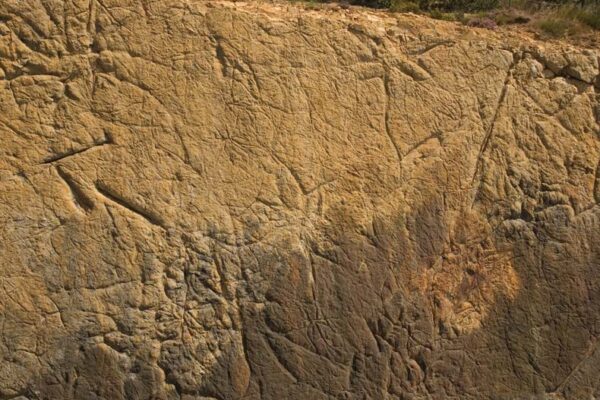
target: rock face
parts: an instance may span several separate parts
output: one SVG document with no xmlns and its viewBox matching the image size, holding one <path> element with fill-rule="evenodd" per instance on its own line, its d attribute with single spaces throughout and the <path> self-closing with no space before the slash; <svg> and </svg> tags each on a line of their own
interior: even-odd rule
<svg viewBox="0 0 600 400">
<path fill-rule="evenodd" d="M 0 12 L 0 399 L 469 399 L 588 399 L 600 396 L 600 103 L 597 52 L 540 43 L 510 34 L 479 31 L 414 16 L 396 16 L 358 10 L 308 11 L 284 4 L 207 2 L 175 0 L 2 0 Z"/>
</svg>

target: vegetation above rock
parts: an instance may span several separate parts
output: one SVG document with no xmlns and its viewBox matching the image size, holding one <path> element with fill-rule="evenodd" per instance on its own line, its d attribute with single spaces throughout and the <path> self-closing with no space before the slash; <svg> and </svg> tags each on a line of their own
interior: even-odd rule
<svg viewBox="0 0 600 400">
<path fill-rule="evenodd" d="M 584 0 L 580 1 L 564 0 L 543 1 L 509 0 L 362 0 L 349 0 L 342 3 L 381 9 L 387 9 L 393 12 L 410 12 L 427 14 L 436 19 L 459 21 L 471 26 L 493 29 L 500 25 L 519 24 L 529 24 L 542 35 L 548 37 L 561 37 L 577 35 L 586 32 L 600 30 L 600 0 Z M 329 0 L 310 0 L 311 3 L 329 3 Z"/>
</svg>

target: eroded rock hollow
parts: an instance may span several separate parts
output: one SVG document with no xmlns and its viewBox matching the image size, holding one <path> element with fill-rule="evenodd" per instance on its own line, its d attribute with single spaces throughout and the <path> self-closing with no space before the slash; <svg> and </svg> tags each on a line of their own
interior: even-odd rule
<svg viewBox="0 0 600 400">
<path fill-rule="evenodd" d="M 0 4 L 0 399 L 515 399 L 520 398 L 587 399 L 600 396 L 600 112 L 598 52 L 538 42 L 513 34 L 481 31 L 411 15 L 395 15 L 360 10 L 312 11 L 284 4 L 156 0 L 3 0 Z"/>
</svg>

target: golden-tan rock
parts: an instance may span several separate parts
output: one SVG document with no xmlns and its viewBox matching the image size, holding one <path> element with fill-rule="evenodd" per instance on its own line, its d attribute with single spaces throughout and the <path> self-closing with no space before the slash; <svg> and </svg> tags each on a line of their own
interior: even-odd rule
<svg viewBox="0 0 600 400">
<path fill-rule="evenodd" d="M 351 8 L 308 10 L 287 3 L 163 0 L 4 0 L 0 10 L 0 399 L 497 399 L 540 398 L 586 399 L 600 397 L 600 112 L 598 51 L 535 41 L 514 33 L 485 31 L 411 15 L 397 15 Z"/>
</svg>

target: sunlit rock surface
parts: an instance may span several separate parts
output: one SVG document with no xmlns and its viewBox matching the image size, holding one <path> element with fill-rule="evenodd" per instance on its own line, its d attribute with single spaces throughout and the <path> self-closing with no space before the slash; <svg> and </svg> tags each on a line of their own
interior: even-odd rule
<svg viewBox="0 0 600 400">
<path fill-rule="evenodd" d="M 283 4 L 154 0 L 3 0 L 0 4 L 0 394 L 2 399 L 508 399 L 588 399 L 600 396 L 600 160 L 598 52 L 533 41 L 513 34 L 484 31 L 410 15 L 392 15 L 359 9 L 318 11 Z"/>
</svg>

